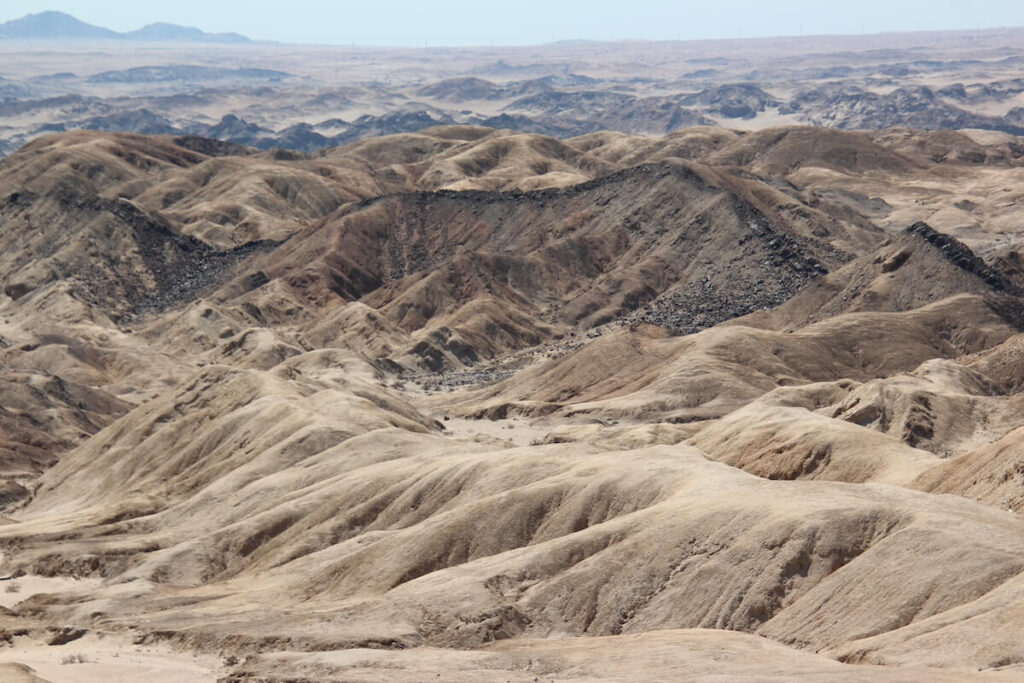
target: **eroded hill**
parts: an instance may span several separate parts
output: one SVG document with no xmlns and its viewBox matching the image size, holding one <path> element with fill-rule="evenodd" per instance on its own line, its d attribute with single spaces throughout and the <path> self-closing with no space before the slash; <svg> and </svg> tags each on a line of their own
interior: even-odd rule
<svg viewBox="0 0 1024 683">
<path fill-rule="evenodd" d="M 895 130 L 872 133 L 790 128 L 748 134 L 702 127 L 654 139 L 602 133 L 566 140 L 462 125 L 364 141 L 314 156 L 256 150 L 190 137 L 74 133 L 41 138 L 0 162 L 3 295 L 0 299 L 0 572 L 30 586 L 58 581 L 68 592 L 28 589 L 0 613 L 0 662 L 38 663 L 97 637 L 231 657 L 217 674 L 225 680 L 412 680 L 449 675 L 455 680 L 660 680 L 680 666 L 746 680 L 804 676 L 822 680 L 1013 680 L 1024 676 L 1020 613 L 1024 538 L 1020 493 L 1024 303 L 1015 257 L 1022 238 L 1011 218 L 1021 170 L 1013 140 Z"/>
</svg>

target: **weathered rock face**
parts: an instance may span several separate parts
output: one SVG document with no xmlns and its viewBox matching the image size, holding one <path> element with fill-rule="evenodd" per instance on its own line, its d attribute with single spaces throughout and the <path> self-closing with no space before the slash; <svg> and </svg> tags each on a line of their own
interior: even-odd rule
<svg viewBox="0 0 1024 683">
<path fill-rule="evenodd" d="M 805 284 L 850 257 L 827 240 L 828 219 L 808 211 L 812 225 L 792 223 L 765 200 L 774 196 L 765 186 L 733 181 L 707 167 L 663 163 L 640 166 L 579 185 L 535 192 L 445 192 L 403 195 L 372 201 L 327 220 L 305 239 L 291 242 L 266 258 L 264 270 L 288 285 L 300 298 L 311 303 L 335 296 L 343 300 L 364 300 L 409 333 L 445 326 L 469 343 L 475 357 L 493 357 L 495 353 L 534 345 L 569 326 L 585 329 L 632 316 L 681 331 L 694 331 L 786 300 Z M 504 320 L 489 318 L 475 308 L 482 297 L 497 299 L 504 305 Z M 509 310 L 519 319 L 535 319 L 546 325 L 523 331 L 511 328 Z M 472 337 L 475 329 L 503 330 L 504 340 L 488 333 L 499 346 Z M 805 236 L 805 231 L 822 233 L 824 238 Z"/>
</svg>

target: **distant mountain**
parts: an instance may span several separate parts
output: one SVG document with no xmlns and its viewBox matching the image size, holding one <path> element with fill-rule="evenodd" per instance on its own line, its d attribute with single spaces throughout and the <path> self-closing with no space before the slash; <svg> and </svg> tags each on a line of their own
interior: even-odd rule
<svg viewBox="0 0 1024 683">
<path fill-rule="evenodd" d="M 236 33 L 207 33 L 193 27 L 188 27 L 165 23 L 154 23 L 134 31 L 119 33 L 108 29 L 83 22 L 68 14 L 55 11 L 48 11 L 30 15 L 0 24 L 0 40 L 55 39 L 90 40 L 106 40 L 110 39 L 158 42 L 195 42 L 240 43 L 250 42 L 248 38 Z"/>
<path fill-rule="evenodd" d="M 237 33 L 207 33 L 193 27 L 182 26 L 166 23 L 152 23 L 140 29 L 122 34 L 129 39 L 157 42 L 211 42 L 240 43 L 251 42 L 248 38 Z"/>
<path fill-rule="evenodd" d="M 88 24 L 62 12 L 47 11 L 30 15 L 0 24 L 0 38 L 9 39 L 44 39 L 48 38 L 79 39 L 113 39 L 122 37 L 118 33 L 108 29 Z"/>
</svg>

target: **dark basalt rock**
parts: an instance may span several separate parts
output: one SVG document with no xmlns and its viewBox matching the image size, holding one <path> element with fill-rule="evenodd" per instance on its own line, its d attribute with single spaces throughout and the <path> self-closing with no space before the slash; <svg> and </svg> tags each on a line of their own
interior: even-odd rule
<svg viewBox="0 0 1024 683">
<path fill-rule="evenodd" d="M 905 229 L 905 233 L 915 234 L 940 250 L 949 261 L 960 268 L 980 278 L 996 291 L 1017 296 L 1024 294 L 1012 281 L 1003 274 L 989 266 L 964 244 L 952 237 L 936 231 L 924 222 L 918 222 Z"/>
</svg>

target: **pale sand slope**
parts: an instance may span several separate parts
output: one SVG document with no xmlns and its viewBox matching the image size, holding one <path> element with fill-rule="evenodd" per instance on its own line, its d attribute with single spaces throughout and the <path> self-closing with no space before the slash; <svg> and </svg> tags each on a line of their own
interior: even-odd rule
<svg viewBox="0 0 1024 683">
<path fill-rule="evenodd" d="M 0 680 L 4 680 L 8 683 L 49 683 L 35 675 L 35 671 L 26 665 L 17 663 L 9 664 L 3 662 L 0 666 Z"/>
<path fill-rule="evenodd" d="M 1013 591 L 1013 580 L 1024 568 L 1024 522 L 1012 515 L 954 496 L 937 497 L 888 485 L 768 481 L 706 458 L 690 446 L 661 446 L 616 453 L 572 444 L 484 452 L 432 434 L 398 436 L 382 430 L 348 442 L 349 456 L 335 448 L 306 457 L 231 494 L 221 476 L 189 495 L 196 478 L 169 476 L 166 510 L 131 523 L 83 527 L 81 522 L 104 510 L 94 503 L 84 519 L 73 501 L 48 516 L 40 510 L 58 502 L 51 489 L 29 523 L 4 530 L 6 534 L 81 529 L 63 542 L 46 535 L 25 538 L 23 557 L 46 567 L 99 565 L 110 577 L 103 587 L 69 601 L 34 598 L 26 608 L 42 608 L 62 623 L 107 630 L 136 626 L 206 649 L 234 648 L 242 652 L 291 642 L 307 649 L 431 644 L 468 648 L 508 636 L 601 635 L 698 626 L 755 632 L 814 649 L 858 650 L 883 663 L 917 633 L 915 623 L 963 608 L 1004 624 L 1008 634 L 1022 627 L 1013 603 L 989 598 L 997 590 Z M 998 666 L 1023 654 L 1016 639 L 940 631 L 914 648 L 912 664 Z M 890 639 L 877 649 L 860 640 L 887 631 Z M 92 479 L 86 465 L 78 463 L 84 485 Z M 118 478 L 100 459 L 93 467 Z M 960 649 L 954 662 L 947 657 L 952 642 Z M 135 451 L 141 463 L 148 456 L 144 445 Z"/>
<path fill-rule="evenodd" d="M 99 637 L 88 635 L 80 639 L 62 646 L 51 646 L 24 638 L 15 639 L 14 646 L 0 649 L 0 680 L 13 683 L 43 681 L 50 683 L 135 683 L 142 681 L 149 683 L 213 683 L 228 670 L 217 656 L 180 652 L 168 647 L 148 644 L 143 646 L 133 645 L 129 639 L 116 636 Z M 64 659 L 79 655 L 84 658 L 84 662 L 62 663 Z M 32 671 L 28 672 L 20 667 L 29 667 Z"/>
<path fill-rule="evenodd" d="M 66 577 L 49 577 L 30 575 L 25 575 L 9 581 L 0 582 L 0 607 L 9 608 L 13 607 L 18 603 L 34 595 L 44 593 L 57 593 L 96 589 L 102 582 L 98 579 L 77 579 Z"/>
<path fill-rule="evenodd" d="M 461 651 L 421 648 L 409 651 L 352 650 L 326 653 L 299 653 L 287 652 L 262 655 L 240 667 L 227 681 L 299 679 L 329 682 L 374 683 L 410 683 L 435 680 L 457 683 L 504 681 L 512 683 L 600 682 L 631 683 L 701 681 L 731 682 L 798 681 L 835 683 L 864 681 L 956 683 L 974 681 L 1012 681 L 1024 679 L 1024 672 L 980 672 L 963 670 L 940 670 L 909 667 L 900 669 L 847 665 L 814 654 L 796 651 L 766 639 L 739 633 L 691 629 L 599 638 L 502 641 L 477 650 Z"/>
<path fill-rule="evenodd" d="M 131 683 L 142 680 L 154 683 L 208 683 L 213 681 L 226 669 L 215 655 L 186 653 L 156 644 L 134 645 L 128 636 L 90 634 L 62 645 L 50 645 L 45 642 L 52 634 L 45 632 L 30 632 L 29 636 L 16 636 L 8 648 L 0 648 L 0 681 L 7 683 Z M 13 583 L 18 586 L 17 592 L 0 591 L 0 607 L 11 608 L 35 595 L 85 591 L 99 588 L 100 579 L 80 579 L 26 575 L 0 585 L 5 588 Z"/>
</svg>

